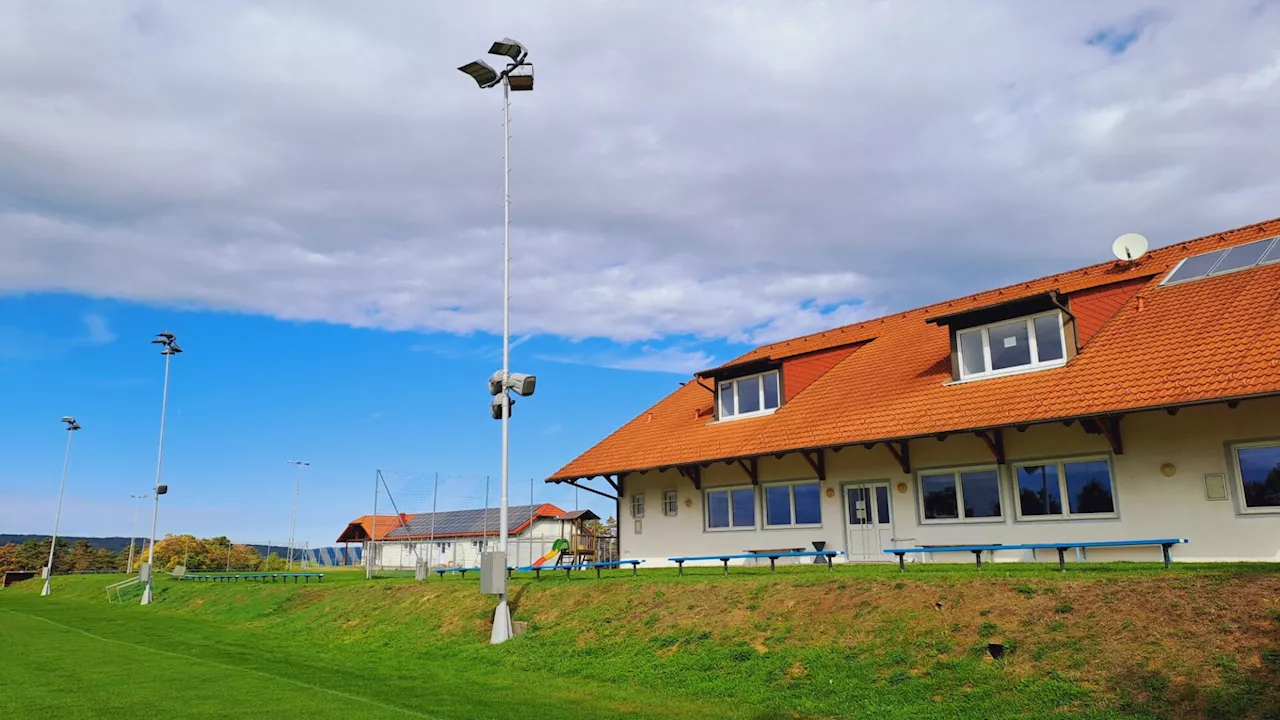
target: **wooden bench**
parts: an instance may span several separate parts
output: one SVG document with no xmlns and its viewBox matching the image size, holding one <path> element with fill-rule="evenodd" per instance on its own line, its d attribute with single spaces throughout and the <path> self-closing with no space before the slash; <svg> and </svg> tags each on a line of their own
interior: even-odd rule
<svg viewBox="0 0 1280 720">
<path fill-rule="evenodd" d="M 785 557 L 812 557 L 825 559 L 829 570 L 832 568 L 832 561 L 835 556 L 842 555 L 843 551 L 802 551 L 779 551 L 751 552 L 739 554 L 675 557 L 668 558 L 668 560 L 677 564 L 679 576 L 683 574 L 683 563 L 693 561 L 708 561 L 713 560 L 722 562 L 725 576 L 728 574 L 728 562 L 733 559 L 769 559 L 771 572 L 775 572 L 777 559 Z"/>
<path fill-rule="evenodd" d="M 1051 543 L 1037 543 L 1010 545 L 968 545 L 886 549 L 882 552 L 897 556 L 900 569 L 905 571 L 905 555 L 909 553 L 916 554 L 942 552 L 973 552 L 978 569 L 982 567 L 981 553 L 987 551 L 1053 549 L 1057 551 L 1060 570 L 1065 571 L 1065 550 L 1080 548 L 1160 546 L 1162 550 L 1163 560 L 1165 568 L 1170 567 L 1172 561 L 1170 549 L 1173 545 L 1189 543 L 1187 538 L 1165 538 L 1121 541 L 1094 541 Z"/>
<path fill-rule="evenodd" d="M 511 577 L 512 572 L 535 572 L 535 578 L 540 580 L 540 573 L 544 570 L 552 571 L 565 570 L 567 579 L 573 570 L 587 570 L 594 569 L 598 578 L 600 578 L 602 569 L 619 568 L 625 565 L 630 565 L 634 576 L 637 574 L 638 566 L 645 560 L 618 560 L 605 562 L 573 564 L 565 565 L 512 567 L 508 567 L 508 577 Z"/>
</svg>

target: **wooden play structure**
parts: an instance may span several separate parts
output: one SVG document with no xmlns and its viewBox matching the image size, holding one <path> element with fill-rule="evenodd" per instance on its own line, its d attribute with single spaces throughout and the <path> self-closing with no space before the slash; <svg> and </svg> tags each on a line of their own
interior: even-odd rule
<svg viewBox="0 0 1280 720">
<path fill-rule="evenodd" d="M 615 536 L 596 532 L 588 525 L 589 521 L 599 521 L 600 517 L 590 510 L 576 510 L 564 514 L 559 519 L 561 524 L 560 536 L 568 540 L 568 546 L 557 560 L 557 565 L 564 564 L 578 565 L 617 560 L 617 545 Z"/>
</svg>

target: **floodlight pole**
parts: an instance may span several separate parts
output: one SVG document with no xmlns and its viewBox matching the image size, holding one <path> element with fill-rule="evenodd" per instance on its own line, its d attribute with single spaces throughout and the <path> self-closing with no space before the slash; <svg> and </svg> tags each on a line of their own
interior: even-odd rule
<svg viewBox="0 0 1280 720">
<path fill-rule="evenodd" d="M 46 569 L 45 580 L 40 596 L 47 596 L 51 594 L 51 579 L 54 567 L 54 560 L 60 516 L 65 490 L 65 486 L 74 431 L 79 430 L 80 426 L 72 418 L 63 419 L 68 424 L 67 428 L 68 434 L 67 444 L 64 456 L 64 465 L 61 478 L 58 502 L 55 517 L 55 524 L 50 542 L 49 560 Z"/>
<path fill-rule="evenodd" d="M 295 466 L 296 470 L 295 491 L 288 547 L 289 556 L 288 569 L 291 572 L 294 553 L 295 533 L 300 487 L 301 470 L 303 466 L 309 466 L 310 462 L 300 461 L 285 461 Z"/>
<path fill-rule="evenodd" d="M 131 495 L 129 496 L 135 500 L 133 520 L 131 527 L 131 532 L 130 551 L 126 568 L 126 573 L 132 572 L 134 557 L 136 534 L 136 526 L 139 514 L 139 500 L 146 499 L 149 495 Z"/>
<path fill-rule="evenodd" d="M 153 599 L 154 549 L 158 519 L 158 510 L 162 472 L 164 435 L 170 365 L 173 355 L 181 351 L 177 346 L 173 335 L 168 333 L 157 336 L 161 339 L 151 341 L 164 346 L 162 353 L 165 358 L 165 363 L 157 463 L 155 486 L 153 490 L 153 513 L 147 563 L 148 568 L 146 584 L 140 601 L 140 605 L 149 605 Z"/>
</svg>

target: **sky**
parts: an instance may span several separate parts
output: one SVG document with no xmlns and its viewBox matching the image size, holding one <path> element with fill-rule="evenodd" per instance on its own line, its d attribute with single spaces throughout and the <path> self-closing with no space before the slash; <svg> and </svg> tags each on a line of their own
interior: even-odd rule
<svg viewBox="0 0 1280 720">
<path fill-rule="evenodd" d="M 285 460 L 306 459 L 297 535 L 314 546 L 330 543 L 348 520 L 371 509 L 375 471 L 412 511 L 426 500 L 425 478 L 446 477 L 441 503 L 476 507 L 498 469 L 499 424 L 487 418 L 485 379 L 501 364 L 502 94 L 481 90 L 455 69 L 507 35 L 529 46 L 537 89 L 513 95 L 511 141 L 513 370 L 538 374 L 538 394 L 518 402 L 513 419 L 513 499 L 702 369 L 765 343 L 1107 259 L 1113 238 L 1140 231 L 1157 246 L 1278 216 L 1280 150 L 1273 128 L 1280 105 L 1280 3 L 1269 1 L 944 4 L 917 2 L 508 2 L 357 4 L 335 0 L 209 3 L 109 0 L 79 5 L 16 0 L 0 6 L 0 532 L 49 532 L 66 438 L 56 419 L 72 413 L 85 425 L 74 440 L 61 532 L 74 535 L 129 534 L 136 495 L 154 482 L 163 362 L 149 339 L 171 329 L 186 350 L 172 365 L 160 529 L 260 542 L 288 535 L 294 477 Z M 536 484 L 534 498 L 573 507 L 573 490 Z"/>
</svg>

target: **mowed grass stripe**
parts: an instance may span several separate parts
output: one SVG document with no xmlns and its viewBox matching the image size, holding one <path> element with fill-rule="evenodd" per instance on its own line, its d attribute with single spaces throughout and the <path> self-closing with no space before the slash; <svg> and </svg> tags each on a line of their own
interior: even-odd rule
<svg viewBox="0 0 1280 720">
<path fill-rule="evenodd" d="M 391 717 L 412 717 L 436 720 L 435 716 L 244 666 L 233 665 L 102 636 L 43 617 L 1 608 L 5 614 L 27 620 L 27 625 L 0 623 L 0 632 L 16 666 L 24 666 L 29 677 L 68 675 L 67 658 L 75 658 L 74 672 L 82 677 L 80 692 L 61 695 L 58 707 L 32 708 L 19 692 L 9 696 L 26 717 L 71 717 L 151 715 L 155 709 L 140 708 L 134 698 L 141 694 L 151 696 L 159 707 L 178 705 L 183 713 L 197 713 L 202 717 L 257 717 L 267 712 L 313 717 L 344 716 L 357 710 L 342 702 L 339 708 L 327 695 L 359 706 L 360 717 L 370 717 L 368 705 L 388 712 Z M 303 694 L 278 686 L 282 683 L 311 691 Z M 71 639 L 67 632 L 95 642 L 88 643 Z M 160 655 L 171 660 L 160 663 L 146 655 Z M 35 623 L 42 623 L 62 633 L 44 631 Z M 150 693 L 137 685 L 155 685 Z M 102 645 L 126 649 L 111 651 Z M 267 682 L 255 682 L 244 675 Z"/>
</svg>

